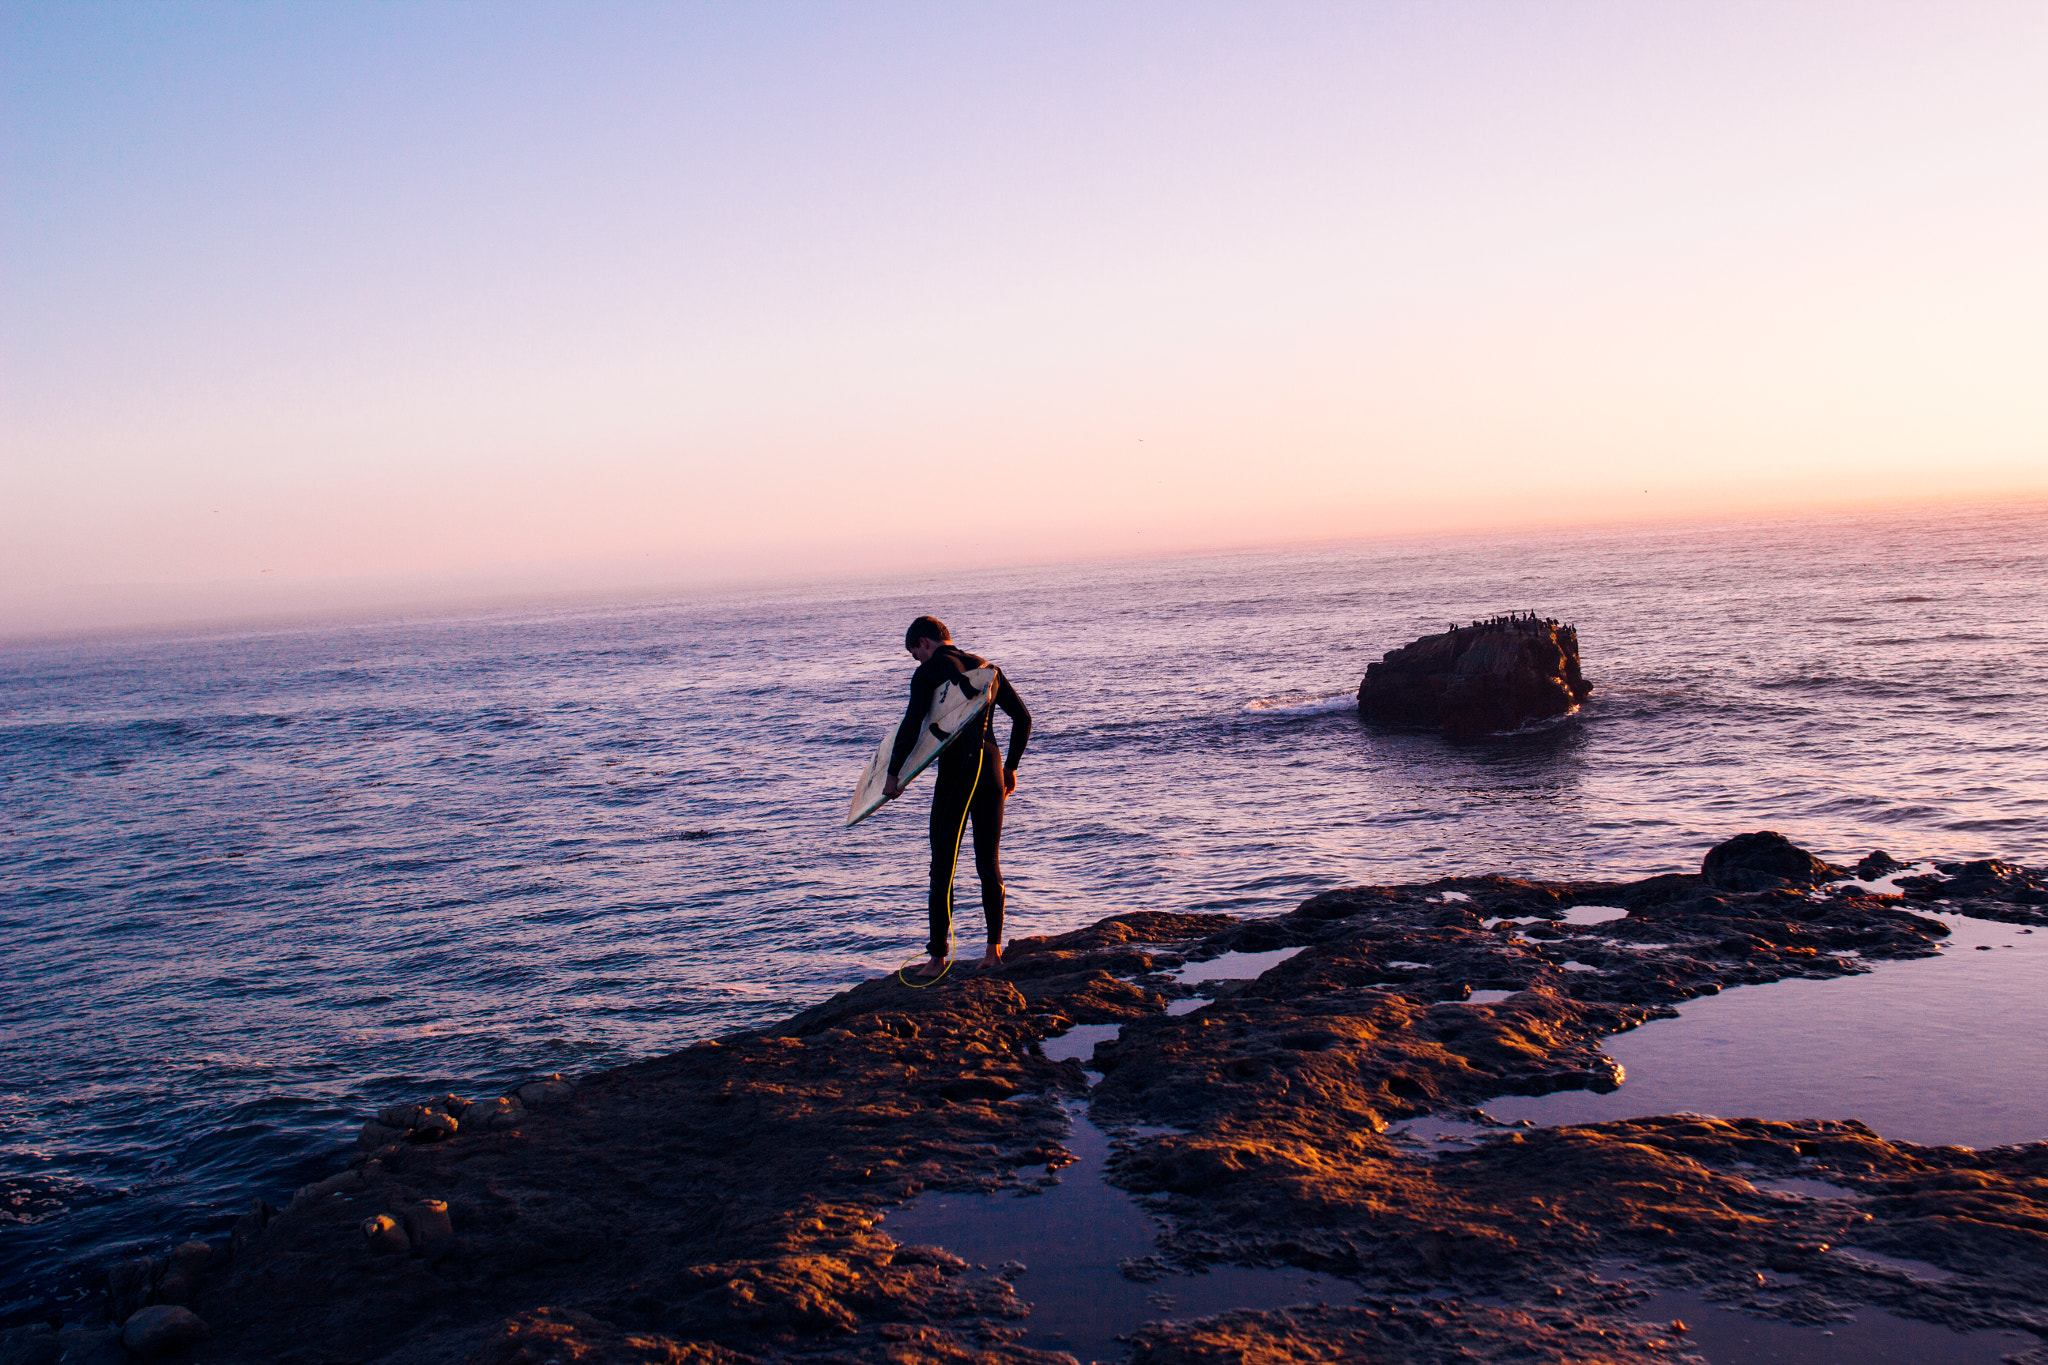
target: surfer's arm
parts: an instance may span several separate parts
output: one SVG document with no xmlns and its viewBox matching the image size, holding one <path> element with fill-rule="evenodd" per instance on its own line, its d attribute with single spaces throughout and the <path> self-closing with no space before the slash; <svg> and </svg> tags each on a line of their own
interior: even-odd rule
<svg viewBox="0 0 2048 1365">
<path fill-rule="evenodd" d="M 887 786 L 901 790 L 895 779 L 914 748 L 940 681 L 941 670 L 926 662 L 918 666 L 912 676 L 909 698 L 904 718 L 898 729 L 889 764 Z"/>
<path fill-rule="evenodd" d="M 1016 772 L 1029 741 L 1032 725 L 1031 715 L 1018 694 L 1010 684 L 1007 674 L 999 672 L 993 701 L 1011 720 L 1007 755 L 1004 764 L 1004 782 L 1006 791 L 1014 789 Z"/>
</svg>

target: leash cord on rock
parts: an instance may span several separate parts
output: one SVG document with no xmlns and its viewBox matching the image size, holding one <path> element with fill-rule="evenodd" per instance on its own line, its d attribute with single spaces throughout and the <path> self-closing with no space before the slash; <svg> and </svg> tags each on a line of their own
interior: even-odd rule
<svg viewBox="0 0 2048 1365">
<path fill-rule="evenodd" d="M 946 891 L 947 919 L 947 957 L 940 971 L 928 980 L 920 982 L 911 980 L 903 974 L 909 965 L 918 960 L 915 956 L 899 966 L 896 972 L 899 980 L 908 987 L 920 989 L 936 985 L 950 970 L 955 943 L 953 883 L 957 876 L 958 855 L 972 809 L 972 805 L 985 764 L 986 746 L 977 746 L 977 766 L 975 778 L 963 808 L 960 826 L 957 832 Z"/>
</svg>

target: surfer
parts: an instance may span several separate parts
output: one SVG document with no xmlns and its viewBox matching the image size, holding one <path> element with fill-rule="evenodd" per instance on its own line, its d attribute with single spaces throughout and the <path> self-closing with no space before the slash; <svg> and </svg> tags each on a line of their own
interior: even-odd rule
<svg viewBox="0 0 2048 1365">
<path fill-rule="evenodd" d="M 987 949 L 979 964 L 984 970 L 1000 965 L 1005 897 L 998 857 L 1005 798 L 1015 790 L 1018 766 L 1029 740 L 1032 717 L 1004 673 L 997 672 L 992 706 L 984 707 L 968 725 L 975 733 L 962 734 L 939 758 L 930 821 L 929 962 L 912 975 L 932 980 L 944 972 L 952 925 L 953 884 L 964 827 L 972 821 L 975 860 L 987 930 Z M 953 646 L 947 626 L 928 614 L 915 619 L 906 630 L 905 647 L 917 661 L 906 711 L 892 754 L 884 794 L 891 801 L 904 791 L 897 776 L 915 744 L 938 686 L 987 663 Z M 1007 759 L 1000 753 L 994 735 L 993 715 L 998 706 L 1011 717 Z"/>
</svg>

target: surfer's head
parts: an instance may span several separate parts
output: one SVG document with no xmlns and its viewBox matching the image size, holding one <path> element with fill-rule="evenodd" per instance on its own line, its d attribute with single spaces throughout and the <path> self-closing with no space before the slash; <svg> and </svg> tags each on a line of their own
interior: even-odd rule
<svg viewBox="0 0 2048 1365">
<path fill-rule="evenodd" d="M 906 630 L 905 648 L 915 653 L 921 641 L 930 641 L 935 645 L 951 643 L 950 632 L 943 622 L 930 615 L 924 615 L 915 619 Z"/>
</svg>

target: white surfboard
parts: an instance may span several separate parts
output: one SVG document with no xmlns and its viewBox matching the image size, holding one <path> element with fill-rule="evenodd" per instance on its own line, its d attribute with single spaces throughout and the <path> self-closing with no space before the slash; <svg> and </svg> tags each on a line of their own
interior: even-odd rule
<svg viewBox="0 0 2048 1365">
<path fill-rule="evenodd" d="M 915 776 L 937 759 L 990 702 L 999 672 L 993 664 L 969 670 L 964 676 L 976 692 L 971 697 L 952 679 L 938 685 L 930 709 L 921 723 L 919 737 L 900 771 L 899 780 L 906 788 Z M 856 787 L 845 824 L 849 829 L 885 803 L 884 793 L 891 758 L 903 720 L 890 727 Z"/>
</svg>

